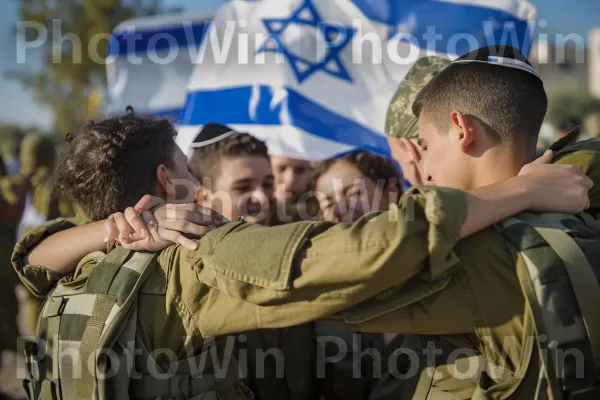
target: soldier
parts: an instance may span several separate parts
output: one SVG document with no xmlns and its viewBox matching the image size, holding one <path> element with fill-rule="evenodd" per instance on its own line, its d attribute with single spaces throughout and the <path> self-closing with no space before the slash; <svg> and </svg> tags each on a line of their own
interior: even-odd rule
<svg viewBox="0 0 600 400">
<path fill-rule="evenodd" d="M 488 204 L 478 222 L 489 219 L 506 200 L 504 189 L 491 197 L 464 198 L 461 194 L 445 204 L 443 196 L 455 192 L 448 187 L 474 190 L 504 183 L 506 190 L 532 165 L 522 168 L 535 154 L 537 138 L 548 104 L 541 80 L 526 58 L 514 48 L 496 46 L 477 50 L 458 59 L 434 77 L 417 96 L 412 109 L 419 118 L 419 145 L 424 155 L 423 173 L 442 188 L 417 188 L 403 197 L 399 207 L 377 216 L 370 215 L 351 225 L 293 225 L 280 230 L 240 225 L 208 233 L 200 241 L 196 266 L 198 282 L 218 289 L 233 298 L 259 305 L 256 321 L 265 327 L 295 324 L 311 317 L 326 317 L 359 330 L 438 335 L 459 350 L 440 356 L 437 347 L 423 352 L 418 366 L 431 368 L 435 374 L 425 372 L 409 392 L 417 398 L 571 398 L 597 398 L 600 394 L 598 383 L 600 323 L 592 304 L 600 297 L 597 264 L 600 229 L 596 216 L 600 206 L 596 189 L 590 196 L 594 200 L 588 213 L 578 215 L 525 213 L 508 219 L 495 228 L 473 229 L 461 210 L 447 208 L 448 204 L 460 204 L 468 210 L 481 201 Z M 597 179 L 600 151 L 596 141 L 561 148 L 562 143 L 555 147 L 557 162 L 577 165 Z M 459 362 L 480 355 L 482 363 L 466 363 L 468 374 Z M 412 230 L 423 231 L 422 242 L 409 240 Z M 419 194 L 429 200 L 438 195 L 437 205 L 425 204 Z M 423 220 L 435 221 L 435 228 L 421 224 Z M 477 377 L 477 389 L 472 390 L 473 377 Z M 444 250 L 432 249 L 444 241 Z M 575 360 L 565 358 L 565 354 L 575 354 Z M 162 216 L 155 223 L 168 224 Z M 414 221 L 402 219 L 407 212 Z"/>
<path fill-rule="evenodd" d="M 22 140 L 20 150 L 20 174 L 12 177 L 15 181 L 19 181 L 26 176 L 31 176 L 31 190 L 27 197 L 25 207 L 17 229 L 17 238 L 21 238 L 28 230 L 45 222 L 60 217 L 72 217 L 76 215 L 75 209 L 70 201 L 53 189 L 51 179 L 56 159 L 56 153 L 55 146 L 51 138 L 37 133 L 29 133 Z M 42 303 L 36 298 L 28 295 L 25 302 L 28 327 L 29 332 L 34 332 L 36 328 L 39 309 Z"/>
<path fill-rule="evenodd" d="M 309 192 L 314 192 L 317 199 L 320 214 L 324 220 L 334 222 L 354 222 L 368 213 L 387 211 L 392 204 L 396 204 L 402 192 L 400 173 L 389 159 L 367 151 L 357 150 L 316 164 L 309 185 Z M 321 348 L 319 353 L 330 359 L 335 359 L 340 349 L 340 339 L 345 342 L 341 347 L 348 349 L 340 360 L 324 366 L 324 375 L 320 377 L 320 390 L 326 399 L 375 399 L 379 392 L 387 393 L 392 398 L 397 398 L 401 393 L 388 383 L 390 372 L 388 367 L 390 355 L 402 344 L 403 336 L 392 333 L 377 334 L 361 333 L 323 321 L 315 321 L 314 326 L 317 343 Z"/>
<path fill-rule="evenodd" d="M 237 220 L 242 215 L 246 221 L 266 225 L 273 223 L 275 199 L 274 194 L 274 179 L 266 144 L 249 134 L 236 132 L 223 125 L 210 123 L 203 128 L 191 146 L 194 148 L 189 164 L 192 173 L 199 182 L 195 192 L 196 203 L 214 209 L 230 220 Z M 311 399 L 315 390 L 312 374 L 316 350 L 313 345 L 310 323 L 298 326 L 276 329 L 255 330 L 244 332 L 238 335 L 238 353 L 245 355 L 240 367 L 245 368 L 244 374 L 247 385 L 253 392 L 256 400 L 267 399 Z M 259 354 L 268 354 L 263 359 Z"/>
<path fill-rule="evenodd" d="M 439 72 L 451 64 L 447 59 L 435 56 L 420 58 L 406 75 L 396 92 L 389 106 L 386 121 L 385 131 L 388 138 L 388 143 L 394 159 L 400 164 L 404 178 L 411 185 L 418 185 L 428 183 L 429 177 L 424 175 L 423 166 L 423 154 L 417 142 L 418 138 L 418 119 L 413 115 L 411 106 L 421 89 Z"/>
<path fill-rule="evenodd" d="M 387 212 L 368 215 L 354 223 L 304 222 L 269 228 L 241 222 L 228 223 L 202 236 L 193 252 L 174 246 L 159 254 L 159 262 L 167 262 L 168 281 L 182 306 L 191 312 L 184 321 L 196 321 L 201 338 L 252 329 L 289 326 L 324 317 L 358 330 L 406 333 L 437 333 L 451 336 L 460 346 L 482 352 L 488 360 L 497 360 L 504 350 L 514 365 L 526 365 L 527 372 L 537 372 L 521 355 L 520 341 L 507 350 L 498 345 L 506 337 L 528 338 L 530 325 L 523 325 L 525 305 L 514 270 L 518 255 L 497 232 L 484 228 L 525 209 L 578 212 L 587 206 L 590 180 L 574 168 L 536 163 L 524 165 L 531 157 L 524 147 L 521 160 L 510 159 L 478 126 L 459 111 L 452 113 L 454 121 L 448 135 L 429 131 L 427 104 L 419 120 L 428 146 L 447 168 L 431 171 L 433 178 L 459 188 L 427 187 L 412 190 Z M 100 223 L 64 230 L 65 226 L 53 225 L 54 235 L 39 242 L 48 232 L 33 234 L 16 246 L 12 261 L 21 279 L 41 295 L 83 256 L 73 257 L 76 252 L 102 249 Z M 485 74 L 485 79 L 459 81 L 487 85 L 498 85 L 494 91 L 479 90 L 475 93 L 509 97 L 502 110 L 487 106 L 484 111 L 509 115 L 525 113 L 528 121 L 506 119 L 507 127 L 522 135 L 511 139 L 525 143 L 537 135 L 545 110 L 542 84 L 511 64 L 458 63 L 444 73 Z M 152 250 L 165 245 L 156 241 L 175 230 L 203 233 L 187 220 L 202 220 L 189 211 L 200 211 L 198 204 L 163 207 L 154 212 L 156 219 L 146 228 L 131 207 L 123 216 L 133 224 L 122 228 L 121 242 L 130 246 Z M 87 175 L 80 169 L 77 174 L 86 181 L 70 183 L 92 204 L 99 204 L 110 213 L 116 204 L 105 202 L 107 188 L 100 174 Z M 88 258 L 76 271 L 88 271 L 91 289 L 106 288 L 107 280 L 97 270 L 116 272 L 126 252 L 118 247 L 96 269 Z M 74 293 L 53 291 L 43 316 L 58 322 L 70 316 L 63 302 Z M 463 178 L 484 170 L 495 176 L 483 175 L 470 185 L 462 184 L 447 173 L 451 164 Z M 88 339 L 80 343 L 84 354 L 107 346 Z M 506 163 L 505 168 L 477 169 L 471 163 Z M 451 163 L 436 152 L 442 144 L 456 157 Z M 88 162 L 95 160 L 86 147 L 74 146 Z M 83 242 L 69 253 L 55 244 Z M 48 375 L 41 384 L 49 380 L 63 388 L 61 376 Z M 148 318 L 167 319 L 156 305 Z M 94 333 L 107 324 L 94 316 Z M 130 243 L 135 234 L 145 236 L 143 242 Z M 435 85 L 446 90 L 457 90 L 455 85 Z M 168 324 L 170 334 L 180 317 Z M 49 273 L 32 275 L 43 266 Z M 472 151 L 478 155 L 486 148 L 485 156 L 471 157 Z M 517 81 L 516 93 L 507 89 Z M 499 311 L 497 306 L 499 297 L 505 302 Z M 528 381 L 518 388 L 532 389 Z M 148 253 L 133 253 L 137 260 Z M 518 151 L 508 144 L 505 151 Z M 107 365 L 98 360 L 98 369 Z M 107 333 L 114 332 L 109 323 Z"/>
<path fill-rule="evenodd" d="M 385 130 L 390 148 L 394 157 L 402 167 L 405 181 L 409 185 L 421 185 L 427 183 L 432 184 L 430 177 L 424 175 L 424 153 L 418 143 L 418 118 L 412 113 L 412 105 L 419 93 L 434 76 L 450 65 L 450 61 L 444 58 L 436 56 L 430 56 L 419 59 L 409 71 L 399 86 L 388 108 Z M 410 382 L 404 379 L 397 379 L 388 368 L 372 392 L 371 399 L 376 400 L 395 399 L 400 392 L 405 397 L 412 397 L 411 390 L 417 389 L 418 375 Z M 457 348 L 447 341 L 437 336 L 413 335 L 405 335 L 402 347 L 421 354 L 423 350 L 423 344 L 434 340 L 437 347 L 446 351 L 445 357 Z M 466 393 L 473 393 L 477 384 L 478 377 L 476 375 L 471 381 L 465 380 L 461 383 L 465 386 L 460 390 Z M 405 371 L 410 368 L 405 359 L 398 358 L 397 365 L 398 371 Z M 454 366 L 450 364 L 447 371 L 442 371 L 442 366 L 437 368 L 436 373 L 449 375 Z"/>
<path fill-rule="evenodd" d="M 195 191 L 195 199 L 198 204 L 215 210 L 230 220 L 236 220 L 242 215 L 247 221 L 264 225 L 268 224 L 274 209 L 275 202 L 274 191 L 274 178 L 265 143 L 247 133 L 239 133 L 219 124 L 208 124 L 200 133 L 192 145 L 194 149 L 189 164 L 191 171 L 199 182 Z"/>
<path fill-rule="evenodd" d="M 30 375 L 26 385 L 30 398 L 111 398 L 215 398 L 248 399 L 251 393 L 237 379 L 236 362 L 230 361 L 233 343 L 226 344 L 226 337 L 214 340 L 204 333 L 198 308 L 207 309 L 191 299 L 213 301 L 193 280 L 190 270 L 171 263 L 184 248 L 176 248 L 156 254 L 140 253 L 133 254 L 120 247 L 105 256 L 106 244 L 86 249 L 84 241 L 96 238 L 102 244 L 104 222 L 81 226 L 86 231 L 72 240 L 50 243 L 53 250 L 62 259 L 79 265 L 74 272 L 67 274 L 60 271 L 40 275 L 36 266 L 24 267 L 18 260 L 16 265 L 23 282 L 38 297 L 48 296 L 44 305 L 38 330 L 40 344 L 28 344 L 26 348 Z M 184 194 L 183 190 L 196 183 L 188 168 L 186 157 L 174 142 L 175 130 L 169 122 L 130 114 L 95 123 L 91 122 L 72 138 L 71 148 L 58 170 L 58 185 L 78 202 L 87 217 L 93 221 L 101 220 L 149 190 L 158 196 L 175 200 Z M 35 243 L 53 232 L 83 221 L 59 219 L 54 223 L 45 224 L 29 232 L 17 248 L 20 253 L 23 244 Z M 96 351 L 101 348 L 112 351 L 109 364 Z M 60 357 L 65 348 L 78 351 L 79 357 Z M 45 350 L 48 358 L 36 357 L 40 349 Z M 198 245 L 189 239 L 182 238 L 182 243 Z M 136 350 L 132 353 L 125 352 L 130 344 Z M 66 249 L 79 254 L 69 258 Z M 118 371 L 110 376 L 113 366 Z M 126 365 L 136 366 L 132 371 Z"/>
</svg>

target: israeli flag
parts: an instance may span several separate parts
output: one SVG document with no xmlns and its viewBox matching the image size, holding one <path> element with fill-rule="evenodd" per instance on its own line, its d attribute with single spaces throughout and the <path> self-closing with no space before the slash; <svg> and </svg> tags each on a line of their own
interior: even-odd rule
<svg viewBox="0 0 600 400">
<path fill-rule="evenodd" d="M 210 22 L 215 14 L 195 13 L 191 14 L 169 14 L 140 18 L 123 22 L 114 29 L 109 44 L 109 53 L 106 61 L 108 98 L 108 114 L 124 114 L 127 106 L 132 106 L 137 113 L 149 114 L 170 119 L 173 123 L 178 123 L 185 101 L 188 83 L 195 66 L 194 61 Z"/>
<path fill-rule="evenodd" d="M 204 39 L 189 86 L 185 107 L 181 115 L 178 143 L 186 151 L 202 126 L 210 121 L 225 124 L 239 131 L 246 131 L 266 141 L 271 153 L 300 159 L 319 160 L 358 148 L 369 149 L 386 155 L 389 151 L 384 131 L 387 107 L 399 83 L 413 64 L 423 55 L 440 55 L 452 58 L 480 47 L 495 44 L 510 44 L 528 54 L 531 35 L 531 22 L 535 17 L 535 8 L 525 0 L 264 0 L 254 1 L 232 0 L 220 9 Z"/>
</svg>

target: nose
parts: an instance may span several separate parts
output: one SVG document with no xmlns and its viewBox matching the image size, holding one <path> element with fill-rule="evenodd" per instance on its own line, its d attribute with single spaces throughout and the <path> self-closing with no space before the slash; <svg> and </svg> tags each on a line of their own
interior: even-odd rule
<svg viewBox="0 0 600 400">
<path fill-rule="evenodd" d="M 343 200 L 336 203 L 332 213 L 332 221 L 336 223 L 347 222 L 352 222 L 352 210 L 349 210 L 348 204 Z"/>
</svg>

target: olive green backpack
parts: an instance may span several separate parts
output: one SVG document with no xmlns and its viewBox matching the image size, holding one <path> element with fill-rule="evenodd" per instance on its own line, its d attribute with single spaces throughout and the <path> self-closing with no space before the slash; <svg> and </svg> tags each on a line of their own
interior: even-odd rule
<svg viewBox="0 0 600 400">
<path fill-rule="evenodd" d="M 28 376 L 24 385 L 30 399 L 53 400 L 92 399 L 180 399 L 217 400 L 215 375 L 193 370 L 202 364 L 208 352 L 215 349 L 208 339 L 206 348 L 188 359 L 180 360 L 166 367 L 158 363 L 136 333 L 138 322 L 137 313 L 138 295 L 153 268 L 160 268 L 156 262 L 156 253 L 129 251 L 119 246 L 102 258 L 92 269 L 90 274 L 74 281 L 61 280 L 46 299 L 40 314 L 38 326 L 39 340 L 26 344 L 26 357 Z"/>
</svg>

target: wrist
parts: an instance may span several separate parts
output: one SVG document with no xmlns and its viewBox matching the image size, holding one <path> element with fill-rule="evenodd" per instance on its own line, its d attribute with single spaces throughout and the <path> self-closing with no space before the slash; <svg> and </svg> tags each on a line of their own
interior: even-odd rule
<svg viewBox="0 0 600 400">
<path fill-rule="evenodd" d="M 519 212 L 521 212 L 530 209 L 535 209 L 539 202 L 538 195 L 539 197 L 538 183 L 534 180 L 528 178 L 527 176 L 519 175 L 512 180 L 513 188 L 513 192 L 517 198 L 520 209 Z"/>
</svg>

